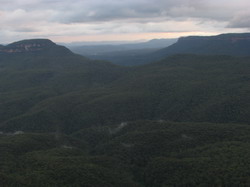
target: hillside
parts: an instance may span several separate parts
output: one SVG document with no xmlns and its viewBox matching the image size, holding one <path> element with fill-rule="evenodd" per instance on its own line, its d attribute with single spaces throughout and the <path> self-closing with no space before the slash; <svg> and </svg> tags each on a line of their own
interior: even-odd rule
<svg viewBox="0 0 250 187">
<path fill-rule="evenodd" d="M 58 45 L 48 40 L 27 40 L 4 46 L 0 57 L 0 186 L 45 186 L 128 187 L 191 186 L 249 186 L 250 138 L 250 115 L 250 57 L 236 57 L 221 55 L 204 55 L 182 54 L 166 57 L 160 61 L 137 67 L 121 67 L 108 62 L 91 60 L 71 52 L 66 48 Z"/>
<path fill-rule="evenodd" d="M 101 87 L 108 82 L 112 82 L 123 74 L 123 69 L 109 63 L 103 62 L 93 61 L 72 53 L 66 48 L 54 45 L 53 48 L 46 49 L 43 51 L 36 51 L 35 54 L 29 51 L 12 55 L 8 54 L 0 55 L 0 68 L 1 66 L 0 83 L 1 104 L 0 107 L 0 122 L 2 126 L 3 121 L 7 121 L 18 118 L 18 116 L 27 113 L 33 107 L 42 101 L 50 98 L 77 91 L 88 89 L 88 90 Z M 62 49 L 70 52 L 68 53 L 57 53 Z M 42 118 L 46 121 L 48 117 Z M 54 51 L 55 55 L 51 56 Z"/>
<path fill-rule="evenodd" d="M 125 66 L 138 66 L 152 62 L 153 62 L 154 58 L 151 58 L 150 55 L 158 51 L 159 49 L 160 48 L 155 48 L 153 49 L 134 49 L 130 50 L 118 51 L 108 52 L 97 55 L 87 55 L 87 57 L 91 59 L 102 60 L 108 61 L 113 63 L 114 64 Z"/>
<path fill-rule="evenodd" d="M 220 55 L 243 56 L 250 56 L 250 33 L 244 33 L 240 34 L 223 34 L 215 36 L 195 36 L 183 37 L 181 38 L 174 44 L 157 52 L 155 55 L 160 57 L 164 57 L 175 54 L 195 54 L 216 55 Z"/>
<path fill-rule="evenodd" d="M 5 130 L 42 131 L 54 131 L 59 126 L 65 132 L 73 132 L 82 128 L 92 126 L 111 125 L 127 121 L 143 119 L 156 120 L 160 119 L 176 121 L 235 123 L 250 123 L 248 112 L 250 110 L 249 81 L 250 59 L 224 56 L 177 55 L 155 63 L 135 68 L 124 68 L 101 62 L 89 61 L 78 56 L 43 59 L 38 58 L 24 61 L 20 67 L 20 59 L 15 68 L 4 68 L 1 80 L 2 96 L 4 98 L 0 129 Z M 22 110 L 16 111 L 16 101 L 21 103 Z M 26 64 L 29 68 L 22 69 Z M 8 106 L 8 111 L 3 109 Z M 34 99 L 30 100 L 31 94 Z M 11 93 L 15 96 L 10 97 Z M 32 123 L 37 120 L 37 123 Z"/>
</svg>

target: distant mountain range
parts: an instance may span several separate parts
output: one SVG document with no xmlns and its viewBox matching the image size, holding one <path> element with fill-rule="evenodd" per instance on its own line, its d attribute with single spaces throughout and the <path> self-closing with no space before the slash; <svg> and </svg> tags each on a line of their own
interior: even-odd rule
<svg viewBox="0 0 250 187">
<path fill-rule="evenodd" d="M 128 44 L 112 44 L 92 45 L 74 45 L 76 46 L 69 45 L 65 45 L 75 53 L 80 54 L 86 56 L 96 56 L 103 55 L 111 53 L 119 52 L 123 52 L 135 50 L 150 49 L 158 49 L 169 46 L 177 41 L 177 39 L 154 39 L 147 42 L 136 43 Z"/>
<path fill-rule="evenodd" d="M 27 52 L 34 55 L 41 53 L 53 55 L 57 54 L 58 55 L 72 54 L 72 52 L 82 55 L 94 60 L 102 60 L 109 61 L 115 64 L 129 66 L 146 64 L 163 59 L 165 57 L 177 54 L 188 54 L 211 55 L 219 55 L 242 56 L 250 56 L 250 33 L 241 33 L 235 34 L 223 34 L 215 36 L 194 36 L 182 37 L 177 40 L 175 39 L 156 39 L 146 42 L 130 44 L 108 45 L 71 46 L 69 46 L 69 49 L 63 46 L 58 45 L 47 39 L 36 39 L 19 41 L 5 46 L 0 44 L 0 54 L 26 54 Z"/>
<path fill-rule="evenodd" d="M 106 45 L 108 44 L 102 45 L 92 45 L 72 46 L 68 46 L 74 53 L 82 55 L 87 57 L 91 59 L 109 61 L 115 64 L 124 65 L 137 65 L 144 64 L 146 60 L 148 62 L 149 59 L 145 58 L 149 54 L 153 53 L 161 49 L 171 45 L 177 41 L 177 39 L 154 39 L 147 42 L 143 42 L 130 44 L 120 44 L 116 45 L 114 44 Z"/>
<path fill-rule="evenodd" d="M 141 49 L 123 50 L 118 51 L 119 47 L 118 45 L 115 51 L 115 45 L 110 48 L 107 46 L 103 47 L 104 51 L 95 54 L 93 53 L 89 53 L 87 48 L 81 48 L 82 51 L 78 51 L 79 54 L 84 54 L 84 50 L 86 49 L 86 56 L 92 59 L 105 60 L 109 61 L 116 64 L 129 66 L 145 64 L 156 61 L 171 55 L 180 54 L 194 54 L 217 55 L 245 56 L 250 56 L 250 33 L 240 33 L 238 34 L 223 34 L 216 36 L 196 36 L 182 37 L 176 42 L 171 45 L 162 46 L 162 49 L 156 48 L 145 49 L 146 47 L 146 43 L 144 49 L 142 44 L 140 44 Z M 92 49 L 94 50 L 94 46 Z"/>
</svg>

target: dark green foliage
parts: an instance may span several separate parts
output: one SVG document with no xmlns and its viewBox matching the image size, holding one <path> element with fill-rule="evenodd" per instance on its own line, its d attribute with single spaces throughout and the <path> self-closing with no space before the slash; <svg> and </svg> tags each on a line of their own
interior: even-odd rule
<svg viewBox="0 0 250 187">
<path fill-rule="evenodd" d="M 249 186 L 250 146 L 250 93 L 250 57 L 179 55 L 166 58 L 161 61 L 140 67 L 127 68 L 114 65 L 107 62 L 93 61 L 71 53 L 63 53 L 59 55 L 51 56 L 55 50 L 60 52 L 61 48 L 47 41 L 53 47 L 48 51 L 12 55 L 0 54 L 0 186 L 82 186 L 111 187 L 144 186 L 148 187 L 169 186 Z"/>
<path fill-rule="evenodd" d="M 108 157 L 104 161 L 102 157 L 92 157 L 86 154 L 80 142 L 69 137 L 65 137 L 59 139 L 55 136 L 43 134 L 24 134 L 20 135 L 5 135 L 0 138 L 0 145 L 1 153 L 3 153 L 0 158 L 1 165 L 0 170 L 1 186 L 92 186 L 125 186 L 138 186 L 125 171 L 120 171 L 121 167 L 119 169 L 112 166 L 114 159 Z M 106 161 L 109 164 L 105 164 Z"/>
<path fill-rule="evenodd" d="M 3 63 L 4 68 L 0 83 L 2 89 L 1 94 L 0 117 L 1 129 L 5 131 L 18 130 L 44 132 L 54 132 L 59 126 L 62 131 L 69 133 L 91 126 L 110 125 L 141 119 L 161 119 L 175 121 L 185 121 L 231 123 L 249 123 L 250 98 L 249 94 L 250 88 L 250 79 L 249 75 L 250 67 L 250 59 L 225 56 L 211 56 L 179 55 L 167 58 L 157 63 L 135 68 L 124 68 L 101 62 L 90 61 L 82 57 L 73 55 L 61 58 L 37 57 L 21 61 L 24 67 L 27 62 L 27 69 L 15 62 L 9 62 Z"/>
<path fill-rule="evenodd" d="M 115 64 L 125 66 L 137 66 L 146 64 L 153 61 L 157 60 L 154 54 L 160 49 L 156 48 L 158 49 L 138 49 L 123 51 L 115 51 L 107 53 L 95 55 L 85 55 L 89 58 L 92 59 L 109 61 Z"/>
<path fill-rule="evenodd" d="M 23 130 L 26 129 L 34 130 L 43 126 L 45 131 L 54 131 L 55 127 L 52 124 L 59 125 L 60 120 L 54 119 L 55 115 L 47 109 L 45 111 L 33 112 L 33 107 L 40 103 L 45 103 L 46 98 L 53 101 L 48 103 L 55 103 L 57 97 L 59 98 L 66 94 L 78 91 L 86 92 L 85 90 L 101 87 L 107 83 L 109 83 L 121 76 L 123 72 L 122 68 L 113 65 L 109 63 L 91 61 L 81 56 L 70 54 L 62 54 L 62 56 L 47 56 L 43 54 L 37 55 L 35 56 L 11 56 L 0 61 L 1 70 L 0 79 L 0 94 L 1 98 L 0 103 L 0 123 L 3 124 L 7 123 L 8 124 L 5 129 L 6 131 L 13 130 L 21 130 L 17 127 L 24 125 Z M 50 124 L 53 119 L 55 123 Z M 44 105 L 43 108 L 48 108 Z M 34 113 L 39 116 L 34 116 Z M 21 117 L 24 120 L 20 120 Z"/>
<path fill-rule="evenodd" d="M 108 154 L 113 157 L 117 157 L 130 166 L 133 173 L 140 182 L 145 186 L 195 186 L 199 185 L 206 186 L 215 186 L 220 185 L 224 186 L 231 185 L 249 185 L 249 162 L 250 164 L 249 153 L 250 139 L 249 132 L 250 128 L 248 125 L 228 124 L 213 124 L 203 123 L 199 124 L 183 123 L 176 123 L 160 121 L 139 121 L 130 123 L 105 142 L 99 144 L 95 150 L 95 154 Z"/>
<path fill-rule="evenodd" d="M 1 186 L 8 186 L 89 186 L 190 186 L 225 186 L 230 185 L 237 186 L 242 185 L 247 187 L 250 183 L 249 179 L 250 155 L 250 129 L 249 125 L 231 124 L 191 123 L 179 123 L 167 122 L 162 121 L 136 121 L 125 124 L 120 128 L 117 126 L 102 128 L 95 128 L 83 130 L 78 133 L 72 134 L 72 137 L 66 136 L 59 138 L 52 134 L 30 134 L 2 135 L 0 138 L 0 145 L 1 153 L 0 160 L 1 164 L 0 168 Z M 92 141 L 95 136 L 97 140 L 100 136 L 101 141 Z M 83 146 L 83 142 L 89 146 Z"/>
</svg>

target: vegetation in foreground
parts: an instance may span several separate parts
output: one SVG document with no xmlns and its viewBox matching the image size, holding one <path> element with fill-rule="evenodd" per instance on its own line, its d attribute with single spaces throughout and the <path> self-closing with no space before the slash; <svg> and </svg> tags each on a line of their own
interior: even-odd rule
<svg viewBox="0 0 250 187">
<path fill-rule="evenodd" d="M 35 52 L 11 55 L 0 55 L 0 157 L 0 186 L 108 186 L 150 186 L 246 186 L 250 185 L 249 177 L 250 157 L 249 113 L 250 109 L 250 57 L 179 55 L 166 58 L 161 61 L 140 67 L 120 67 L 107 62 L 93 61 L 69 52 L 62 47 L 58 48 L 53 44 L 49 51 L 45 51 L 41 54 Z M 56 55 L 52 55 L 56 48 Z"/>
</svg>

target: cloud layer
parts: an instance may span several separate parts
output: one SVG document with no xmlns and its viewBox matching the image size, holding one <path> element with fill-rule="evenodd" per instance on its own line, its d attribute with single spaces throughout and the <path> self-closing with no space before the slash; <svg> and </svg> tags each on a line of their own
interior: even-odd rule
<svg viewBox="0 0 250 187">
<path fill-rule="evenodd" d="M 193 33 L 197 32 L 202 33 L 215 33 L 237 31 L 249 31 L 250 27 L 250 15 L 249 10 L 250 4 L 249 0 L 189 0 L 128 0 L 124 1 L 112 0 L 52 0 L 2 0 L 0 10 L 0 43 L 2 43 L 24 38 L 44 37 L 61 40 L 70 37 L 80 38 L 84 36 L 100 36 L 108 35 L 137 34 L 141 33 L 142 38 L 145 33 L 182 33 Z"/>
</svg>

